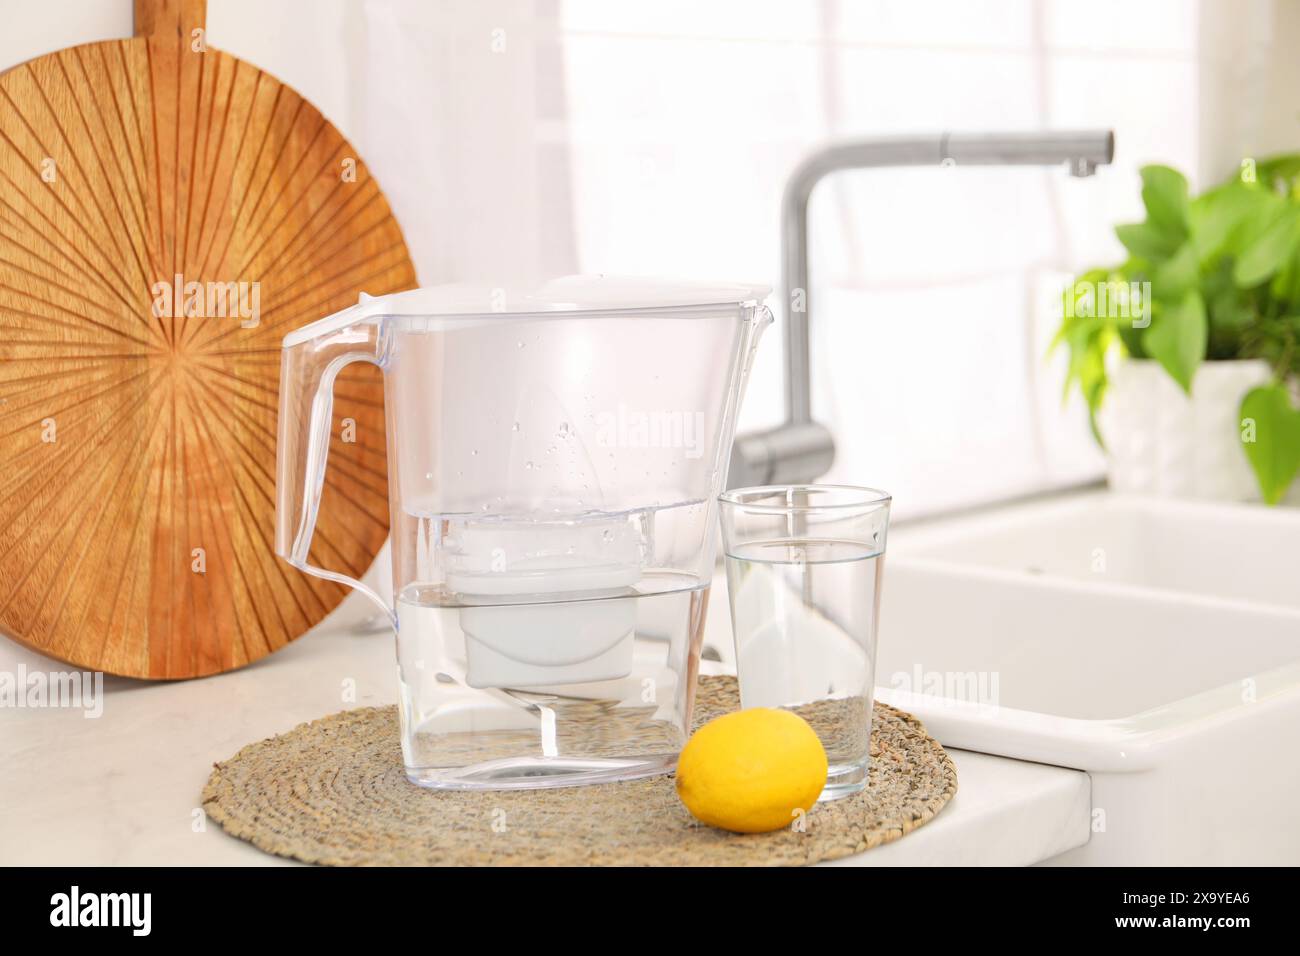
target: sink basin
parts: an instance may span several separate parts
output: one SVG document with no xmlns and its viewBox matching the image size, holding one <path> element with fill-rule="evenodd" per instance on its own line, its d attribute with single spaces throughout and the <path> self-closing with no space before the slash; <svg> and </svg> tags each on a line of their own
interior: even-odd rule
<svg viewBox="0 0 1300 956">
<path fill-rule="evenodd" d="M 1204 596 L 1140 594 L 1074 583 L 1014 578 L 994 572 L 920 564 L 898 557 L 886 569 L 876 681 L 883 699 L 917 713 L 941 740 L 954 746 L 1091 770 L 1131 770 L 1152 766 L 1171 733 L 1191 722 L 1223 715 L 1295 689 L 1300 675 L 1300 612 L 1222 603 Z"/>
<path fill-rule="evenodd" d="M 1283 810 L 1300 784 L 1295 754 L 1300 735 L 1300 568 L 1300 515 L 1258 507 L 1153 501 L 1090 494 L 896 530 L 892 535 L 883 588 L 876 681 L 879 698 L 917 715 L 944 745 L 1086 770 L 1093 778 L 1093 839 L 1062 862 L 1113 863 L 1294 863 L 1300 859 L 1300 830 Z"/>
<path fill-rule="evenodd" d="M 1300 512 L 1259 506 L 1150 499 L 1096 493 L 1006 508 L 967 518 L 937 523 L 904 532 L 890 542 L 894 555 L 933 557 L 955 565 L 1086 582 L 1112 584 L 1300 609 L 1300 592 L 1295 571 L 1300 559 Z"/>
</svg>

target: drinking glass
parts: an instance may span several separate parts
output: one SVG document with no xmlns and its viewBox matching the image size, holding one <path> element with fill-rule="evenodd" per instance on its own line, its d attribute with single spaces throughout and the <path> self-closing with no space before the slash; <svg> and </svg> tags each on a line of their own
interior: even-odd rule
<svg viewBox="0 0 1300 956">
<path fill-rule="evenodd" d="M 890 500 L 889 494 L 871 488 L 836 485 L 789 485 L 733 489 L 719 497 L 741 707 L 784 707 L 806 718 L 817 733 L 828 755 L 829 775 L 820 800 L 832 800 L 863 789 L 868 781 L 878 611 Z"/>
</svg>

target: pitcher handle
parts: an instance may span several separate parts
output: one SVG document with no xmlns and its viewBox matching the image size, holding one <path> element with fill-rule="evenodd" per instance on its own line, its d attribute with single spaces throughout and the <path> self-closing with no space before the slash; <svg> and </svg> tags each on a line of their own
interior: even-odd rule
<svg viewBox="0 0 1300 956">
<path fill-rule="evenodd" d="M 298 569 L 322 579 L 344 584 L 366 595 L 382 609 L 387 619 L 396 626 L 395 612 L 379 594 L 359 580 L 309 563 L 309 553 L 318 514 L 328 456 L 332 418 L 334 380 L 344 366 L 361 360 L 383 368 L 384 319 L 369 307 L 372 298 L 363 295 L 358 304 L 288 334 L 283 341 L 279 396 L 276 497 L 276 553 Z"/>
</svg>

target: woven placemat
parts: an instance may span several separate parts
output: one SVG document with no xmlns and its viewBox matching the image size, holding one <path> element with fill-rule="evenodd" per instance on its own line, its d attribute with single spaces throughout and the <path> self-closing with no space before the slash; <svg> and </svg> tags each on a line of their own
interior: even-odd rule
<svg viewBox="0 0 1300 956">
<path fill-rule="evenodd" d="M 340 865 L 797 865 L 841 858 L 897 839 L 933 818 L 957 791 L 957 776 L 949 756 L 914 717 L 876 702 L 871 743 L 872 758 L 868 788 L 857 794 L 817 806 L 805 818 L 803 831 L 789 828 L 769 834 L 741 835 L 710 828 L 693 819 L 678 800 L 671 775 L 615 784 L 541 790 L 480 792 L 425 790 L 406 780 L 399 747 L 396 707 L 364 708 L 341 712 L 248 746 L 213 770 L 202 797 L 204 811 L 229 833 L 271 853 L 311 863 Z M 738 706 L 734 677 L 701 677 L 697 697 L 697 724 Z"/>
</svg>

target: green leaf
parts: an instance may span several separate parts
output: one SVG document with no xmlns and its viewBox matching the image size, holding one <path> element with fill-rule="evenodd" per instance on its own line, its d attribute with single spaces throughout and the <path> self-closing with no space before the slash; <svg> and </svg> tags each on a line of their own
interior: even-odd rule
<svg viewBox="0 0 1300 956">
<path fill-rule="evenodd" d="M 1062 402 L 1067 401 L 1072 388 L 1077 387 L 1088 407 L 1089 423 L 1095 439 L 1102 445 L 1102 440 L 1096 424 L 1096 416 L 1106 388 L 1106 355 L 1115 342 L 1115 321 L 1106 313 L 1098 314 L 1095 301 L 1080 298 L 1083 289 L 1094 298 L 1097 285 L 1111 281 L 1123 281 L 1116 273 L 1105 269 L 1094 269 L 1078 277 L 1074 283 L 1062 291 L 1062 322 L 1049 348 L 1049 353 L 1063 345 L 1068 349 L 1068 362 L 1063 388 Z"/>
<path fill-rule="evenodd" d="M 1223 252 L 1229 251 L 1230 240 L 1244 222 L 1260 217 L 1270 200 L 1269 194 L 1257 186 L 1235 181 L 1209 191 L 1192 201 L 1190 209 L 1190 222 L 1192 239 L 1196 246 L 1200 263 L 1206 264 Z"/>
<path fill-rule="evenodd" d="M 1274 276 L 1270 286 L 1270 291 L 1273 297 L 1280 302 L 1290 304 L 1300 301 L 1300 242 Z"/>
<path fill-rule="evenodd" d="M 1249 324 L 1254 318 L 1254 314 L 1242 299 L 1233 293 L 1225 291 L 1209 302 L 1209 312 L 1211 327 L 1225 332 L 1238 332 Z"/>
<path fill-rule="evenodd" d="M 1189 289 L 1196 287 L 1199 276 L 1199 261 L 1196 245 L 1191 241 L 1186 241 L 1175 254 L 1157 268 L 1152 275 L 1152 291 L 1157 297 L 1179 302 Z"/>
<path fill-rule="evenodd" d="M 1244 250 L 1236 262 L 1234 269 L 1234 280 L 1240 288 L 1248 288 L 1259 284 L 1270 278 L 1295 252 L 1300 239 L 1300 209 L 1291 205 Z"/>
<path fill-rule="evenodd" d="M 1079 319 L 1068 327 L 1062 329 L 1061 341 L 1068 345 L 1069 357 L 1063 399 L 1068 396 L 1069 388 L 1076 383 L 1086 392 L 1089 387 L 1089 376 L 1092 365 L 1094 353 L 1104 353 L 1104 344 L 1103 328 L 1105 320 L 1098 318 Z"/>
<path fill-rule="evenodd" d="M 1180 249 L 1190 232 L 1190 210 L 1187 183 L 1182 174 L 1167 166 L 1149 165 L 1140 170 L 1143 183 L 1142 196 L 1147 213 L 1146 222 L 1116 226 L 1116 235 L 1128 251 L 1137 258 L 1157 262 L 1167 258 Z"/>
<path fill-rule="evenodd" d="M 1271 505 L 1281 500 L 1300 469 L 1300 412 L 1293 408 L 1286 388 L 1280 383 L 1253 388 L 1243 399 L 1240 410 L 1242 445 L 1256 475 L 1264 501 Z"/>
<path fill-rule="evenodd" d="M 1214 266 L 1201 274 L 1199 288 L 1206 303 L 1211 332 L 1212 346 L 1216 331 L 1223 333 L 1237 333 L 1255 317 L 1249 302 L 1248 293 L 1238 288 L 1232 278 L 1233 262 L 1228 258 L 1219 258 Z"/>
<path fill-rule="evenodd" d="M 1204 303 L 1199 293 L 1194 290 L 1187 293 L 1178 305 L 1161 309 L 1143 335 L 1143 344 L 1148 354 L 1159 362 L 1174 379 L 1190 394 L 1192 380 L 1199 365 L 1205 356 L 1208 336 L 1208 323 Z"/>
<path fill-rule="evenodd" d="M 1296 177 L 1300 174 L 1300 154 L 1282 154 L 1262 160 L 1256 164 L 1256 179 L 1268 188 L 1275 189 L 1280 185 L 1289 191 L 1294 190 Z"/>
<path fill-rule="evenodd" d="M 1174 236 L 1180 241 L 1189 234 L 1189 206 L 1187 181 L 1181 173 L 1167 166 L 1159 165 L 1147 165 L 1140 170 L 1143 183 L 1142 196 L 1147 212 L 1147 222 L 1162 232 Z"/>
<path fill-rule="evenodd" d="M 1130 254 L 1140 259 L 1151 261 L 1160 261 L 1168 257 L 1178 249 L 1183 238 L 1175 234 L 1167 233 L 1149 223 L 1145 223 L 1122 224 L 1115 227 L 1115 234 Z"/>
<path fill-rule="evenodd" d="M 1155 359 L 1189 393 L 1201 361 L 1260 358 L 1273 366 L 1280 382 L 1300 377 L 1300 152 L 1243 162 L 1241 169 L 1217 186 L 1191 200 L 1185 178 L 1167 166 L 1147 166 L 1141 172 L 1145 221 L 1116 227 L 1116 235 L 1129 253 L 1123 264 L 1087 273 L 1089 282 L 1149 283 L 1150 325 L 1112 314 L 1090 318 L 1079 308 L 1064 311 L 1055 342 L 1070 352 L 1065 385 L 1067 395 L 1077 388 L 1094 415 L 1106 391 L 1106 356 L 1116 347 L 1135 357 Z"/>
<path fill-rule="evenodd" d="M 1225 252 L 1238 257 L 1248 249 L 1280 219 L 1286 215 L 1292 204 L 1281 196 L 1258 187 L 1253 187 L 1253 191 L 1259 198 L 1248 216 L 1243 217 L 1232 230 L 1225 245 Z"/>
</svg>

